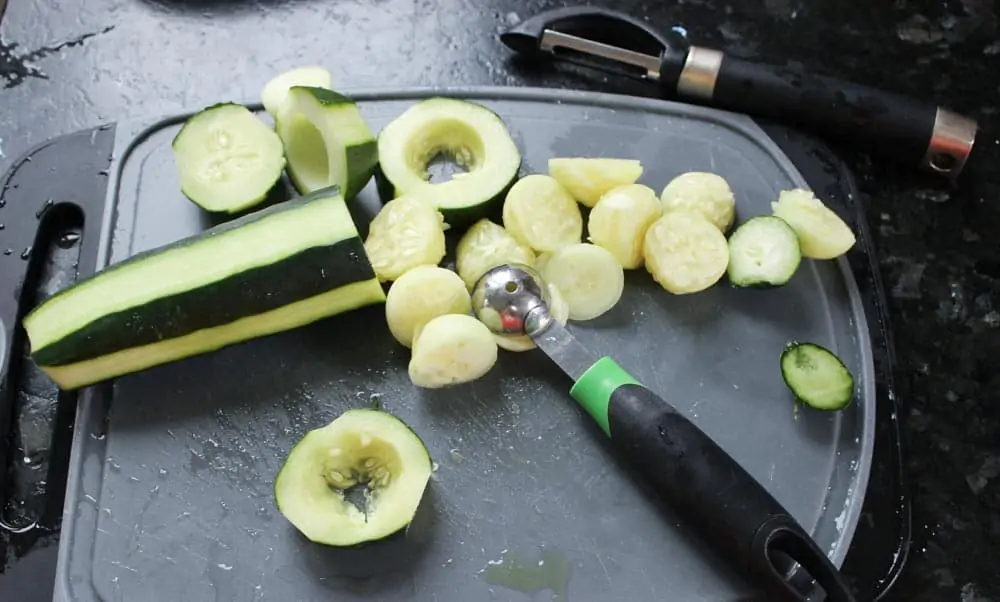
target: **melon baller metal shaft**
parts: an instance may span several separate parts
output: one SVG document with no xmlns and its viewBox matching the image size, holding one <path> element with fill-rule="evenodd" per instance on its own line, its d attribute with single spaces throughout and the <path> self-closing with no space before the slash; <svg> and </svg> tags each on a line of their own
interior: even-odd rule
<svg viewBox="0 0 1000 602">
<path fill-rule="evenodd" d="M 547 286 L 532 268 L 519 264 L 505 264 L 489 270 L 477 282 L 472 294 L 473 308 L 478 318 L 497 334 L 504 336 L 528 335 L 574 382 L 569 394 L 592 416 L 612 443 L 650 487 L 686 521 L 754 587 L 776 602 L 806 600 L 805 595 L 788 580 L 789 566 L 779 566 L 770 553 L 780 551 L 804 568 L 826 593 L 828 602 L 854 602 L 855 598 L 833 564 L 786 509 L 733 458 L 675 408 L 640 383 L 611 358 L 597 356 L 577 341 L 549 312 Z"/>
</svg>

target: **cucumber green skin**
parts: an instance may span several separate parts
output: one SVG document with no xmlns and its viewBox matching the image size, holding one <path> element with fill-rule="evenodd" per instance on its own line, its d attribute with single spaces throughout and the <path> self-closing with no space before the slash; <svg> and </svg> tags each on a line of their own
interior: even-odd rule
<svg viewBox="0 0 1000 602">
<path fill-rule="evenodd" d="M 455 233 L 463 231 L 481 218 L 487 218 L 499 223 L 504 199 L 511 188 L 520 177 L 520 167 L 523 163 L 523 159 L 516 174 L 497 193 L 478 203 L 460 208 L 438 208 L 446 223 L 450 226 L 449 233 Z M 399 196 L 393 184 L 384 174 L 377 165 L 374 174 L 378 194 L 383 204 Z"/>
<path fill-rule="evenodd" d="M 282 185 L 281 169 L 279 170 L 274 180 L 266 189 L 262 189 L 261 194 L 250 202 L 236 208 L 221 210 L 213 210 L 200 203 L 198 199 L 192 197 L 181 185 L 181 191 L 186 198 L 206 211 L 226 215 L 238 215 L 251 210 L 266 200 Z M 243 104 L 232 102 L 219 102 L 201 109 L 189 118 L 171 141 L 171 147 L 173 148 L 188 126 L 199 116 L 216 109 L 229 106 L 237 106 L 247 108 Z M 288 167 L 286 161 L 284 167 Z"/>
<path fill-rule="evenodd" d="M 205 286 L 155 300 L 142 306 L 104 316 L 80 327 L 69 335 L 33 351 L 31 356 L 39 365 L 50 366 L 66 365 L 117 351 L 184 335 L 201 329 L 228 323 L 240 318 L 257 314 L 355 282 L 373 279 L 375 275 L 359 236 L 353 236 L 330 245 L 303 250 L 293 255 L 280 257 L 275 263 L 257 268 Z M 170 244 L 137 254 L 76 282 L 49 299 L 71 295 L 76 288 L 117 270 L 141 268 L 145 260 L 233 230 L 276 214 L 295 210 L 317 198 L 328 196 L 337 189 L 331 187 L 239 218 Z M 284 283 L 277 288 L 274 282 Z"/>
<path fill-rule="evenodd" d="M 785 383 L 799 401 L 814 409 L 822 411 L 835 411 L 842 410 L 850 404 L 854 396 L 855 381 L 853 375 L 840 358 L 831 351 L 816 343 L 800 342 L 789 342 L 781 353 L 780 361 L 782 376 Z M 809 392 L 805 390 L 804 384 L 800 379 L 809 377 L 796 373 L 803 370 L 795 366 L 794 354 L 800 353 L 803 349 L 811 351 L 823 358 L 826 364 L 818 369 L 832 369 L 838 371 L 845 380 L 844 384 L 845 394 L 841 399 L 831 404 L 820 404 L 810 398 Z"/>
<path fill-rule="evenodd" d="M 321 542 L 313 542 L 332 548 L 347 550 L 367 549 L 380 544 L 388 543 L 406 533 L 415 520 L 428 496 L 425 491 L 423 499 L 418 507 L 413 519 L 405 524 L 398 529 L 379 538 L 360 540 L 355 543 L 346 545 L 337 545 Z M 432 458 L 424 440 L 405 422 L 393 415 L 394 419 L 407 429 L 423 448 L 428 463 L 433 465 Z M 275 477 L 272 489 L 275 501 L 275 505 L 279 512 L 283 513 L 277 486 L 281 472 L 285 469 L 287 464 L 284 464 Z M 364 408 L 365 410 L 390 413 L 378 408 Z M 289 454 L 303 443 L 302 439 L 291 448 Z"/>
</svg>

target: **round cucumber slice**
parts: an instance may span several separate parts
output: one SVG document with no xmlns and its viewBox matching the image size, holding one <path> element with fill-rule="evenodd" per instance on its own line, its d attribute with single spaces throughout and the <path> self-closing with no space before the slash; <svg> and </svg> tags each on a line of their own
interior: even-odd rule
<svg viewBox="0 0 1000 602">
<path fill-rule="evenodd" d="M 548 174 L 560 182 L 578 202 L 588 207 L 593 207 L 605 193 L 619 186 L 635 183 L 644 172 L 640 161 L 630 159 L 610 158 L 558 157 L 548 159 Z"/>
<path fill-rule="evenodd" d="M 662 209 L 660 201 L 655 192 L 647 186 L 639 184 L 631 184 L 617 187 L 603 195 L 590 213 L 588 220 L 588 231 L 590 241 L 610 251 L 623 268 L 630 269 L 641 267 L 643 260 L 642 246 L 646 230 L 661 215 Z"/>
<path fill-rule="evenodd" d="M 181 191 L 187 198 L 207 211 L 225 213 L 237 213 L 261 203 L 280 179 L 286 163 L 281 140 L 266 124 L 244 106 L 233 103 L 221 103 L 206 108 L 190 117 L 172 141 L 172 150 L 180 181 Z"/>
<path fill-rule="evenodd" d="M 275 120 L 279 117 L 287 103 L 289 89 L 294 86 L 318 87 L 328 89 L 332 88 L 332 76 L 328 69 L 318 66 L 301 66 L 281 73 L 269 80 L 263 87 L 260 94 L 263 107 Z"/>
<path fill-rule="evenodd" d="M 780 360 L 783 379 L 796 398 L 814 409 L 829 411 L 844 409 L 851 401 L 854 394 L 854 377 L 844 363 L 831 351 L 815 343 L 801 342 L 792 342 L 783 350 Z"/>
<path fill-rule="evenodd" d="M 796 233 L 799 239 L 802 255 L 814 259 L 833 259 L 847 252 L 856 242 L 855 236 L 848 225 L 835 213 L 820 201 L 810 190 L 794 189 L 781 192 L 777 201 L 772 203 L 773 214 L 788 223 Z"/>
<path fill-rule="evenodd" d="M 275 479 L 274 490 L 278 510 L 310 541 L 331 546 L 353 546 L 385 538 L 407 527 L 415 515 L 432 472 L 432 461 L 422 440 L 401 420 L 385 411 L 368 409 L 353 409 L 345 412 L 325 426 L 309 431 L 292 449 Z M 364 488 L 364 508 L 360 508 L 346 498 L 354 488 Z"/>
<path fill-rule="evenodd" d="M 717 174 L 708 172 L 687 172 L 676 177 L 668 183 L 661 194 L 661 198 L 665 211 L 682 209 L 699 212 L 709 221 L 724 233 L 728 231 L 735 219 L 735 200 L 734 195 L 727 181 Z"/>
<path fill-rule="evenodd" d="M 725 273 L 729 262 L 729 247 L 726 239 L 720 230 L 700 213 L 684 210 L 673 210 L 665 213 L 653 223 L 647 231 L 644 240 L 644 261 L 646 269 L 660 286 L 672 294 L 689 294 L 704 290 L 718 282 Z"/>
<path fill-rule="evenodd" d="M 349 200 L 363 189 L 373 174 L 378 159 L 375 139 L 354 100 L 328 89 L 295 85 L 289 88 L 286 102 L 276 120 L 276 130 L 284 145 L 289 175 L 297 190 L 303 194 L 334 185 L 339 187 L 345 199 Z"/>
<path fill-rule="evenodd" d="M 438 266 L 424 265 L 413 268 L 406 272 L 393 282 L 388 291 L 385 303 L 385 314 L 390 332 L 399 343 L 408 348 L 412 346 L 414 333 L 435 317 L 447 314 L 470 314 L 472 310 L 470 294 L 461 278 L 454 272 Z"/>
<path fill-rule="evenodd" d="M 435 205 L 442 213 L 449 224 L 455 227 L 463 227 L 487 215 L 495 204 L 502 200 L 504 192 L 516 178 L 521 164 L 521 155 L 505 124 L 496 113 L 477 103 L 456 99 L 436 97 L 424 100 L 410 107 L 381 130 L 378 137 L 378 171 L 376 175 L 382 197 L 386 200 L 403 195 L 419 198 Z M 439 155 L 453 160 L 467 171 L 446 181 L 430 182 L 427 167 Z"/>
<path fill-rule="evenodd" d="M 483 376 L 495 365 L 498 354 L 498 347 L 493 334 L 486 325 L 471 315 L 455 314 L 445 314 L 432 319 L 416 332 L 408 372 L 412 383 L 421 388 L 440 388 L 470 382 Z"/>
<path fill-rule="evenodd" d="M 568 319 L 576 321 L 582 321 L 594 319 L 609 311 L 621 298 L 624 288 L 624 271 L 613 255 L 607 250 L 591 243 L 577 243 L 559 249 L 551 253 L 539 270 L 544 282 L 555 285 L 569 307 Z"/>
<path fill-rule="evenodd" d="M 538 252 L 553 251 L 564 246 L 581 242 L 583 226 L 583 219 L 578 205 L 561 184 L 552 177 L 539 174 L 531 174 L 520 179 L 509 189 L 504 202 L 502 216 L 504 226 L 511 235 Z"/>
<path fill-rule="evenodd" d="M 549 293 L 549 302 L 548 307 L 550 315 L 558 322 L 563 325 L 567 323 L 569 315 L 569 306 L 556 285 L 548 282 L 547 286 Z M 498 346 L 502 349 L 513 352 L 525 352 L 536 348 L 536 345 L 529 335 L 509 336 L 494 334 Z"/>
<path fill-rule="evenodd" d="M 384 282 L 395 280 L 409 270 L 421 265 L 438 265 L 447 252 L 442 215 L 431 205 L 412 197 L 400 197 L 385 204 L 369 224 L 369 231 L 364 244 L 367 255 L 379 280 Z"/>
<path fill-rule="evenodd" d="M 779 218 L 772 216 L 756 216 L 739 226 L 729 238 L 730 259 L 727 272 L 731 284 L 737 287 L 760 288 L 770 288 L 784 285 L 791 279 L 800 264 L 801 254 L 797 235 L 788 224 Z"/>
<path fill-rule="evenodd" d="M 501 226 L 484 218 L 471 225 L 461 238 L 456 248 L 456 267 L 458 274 L 471 291 L 479 277 L 493 267 L 508 263 L 520 263 L 533 267 L 535 256 L 531 248 L 517 239 Z"/>
</svg>

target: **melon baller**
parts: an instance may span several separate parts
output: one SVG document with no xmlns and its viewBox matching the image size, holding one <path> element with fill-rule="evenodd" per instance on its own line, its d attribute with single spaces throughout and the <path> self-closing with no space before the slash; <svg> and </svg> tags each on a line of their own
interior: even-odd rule
<svg viewBox="0 0 1000 602">
<path fill-rule="evenodd" d="M 679 513 L 716 552 L 771 602 L 804 602 L 808 597 L 789 580 L 790 570 L 779 563 L 777 551 L 802 567 L 825 592 L 828 602 L 852 602 L 856 601 L 836 567 L 782 505 L 716 442 L 661 397 L 648 389 L 608 356 L 598 356 L 582 345 L 549 313 L 547 288 L 537 272 L 524 264 L 505 264 L 492 268 L 479 278 L 472 293 L 473 311 L 495 333 L 502 336 L 527 336 L 574 381 L 569 393 L 597 423 L 618 452 L 657 495 Z"/>
</svg>

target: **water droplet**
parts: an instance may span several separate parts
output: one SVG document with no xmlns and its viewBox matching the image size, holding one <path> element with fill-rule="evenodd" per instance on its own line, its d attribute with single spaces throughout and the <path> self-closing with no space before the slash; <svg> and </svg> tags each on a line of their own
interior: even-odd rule
<svg viewBox="0 0 1000 602">
<path fill-rule="evenodd" d="M 218 567 L 219 568 L 225 571 L 229 571 L 233 569 L 233 566 L 221 563 L 217 565 Z"/>
<path fill-rule="evenodd" d="M 4 199 L 0 199 L 0 208 L 1 208 L 5 207 L 6 203 L 6 200 Z"/>
<path fill-rule="evenodd" d="M 24 162 L 31 162 L 32 160 L 32 156 L 29 155 L 24 157 Z"/>
<path fill-rule="evenodd" d="M 26 260 L 30 257 L 32 249 L 31 245 L 27 247 L 21 252 L 20 257 L 22 260 Z"/>
<path fill-rule="evenodd" d="M 103 176 L 108 176 L 109 174 L 109 170 L 105 169 L 103 169 L 98 172 L 98 175 Z"/>
<path fill-rule="evenodd" d="M 5 256 L 9 256 L 13 253 L 12 249 L 6 248 L 3 253 Z"/>
<path fill-rule="evenodd" d="M 111 126 L 111 124 L 103 124 L 98 127 L 98 130 L 103 131 L 108 130 Z"/>
<path fill-rule="evenodd" d="M 80 233 L 71 231 L 62 234 L 57 241 L 57 245 L 62 248 L 71 248 L 76 242 L 80 240 Z"/>
<path fill-rule="evenodd" d="M 0 224 L 0 230 L 4 230 L 5 228 L 5 224 L 1 223 Z"/>
</svg>

